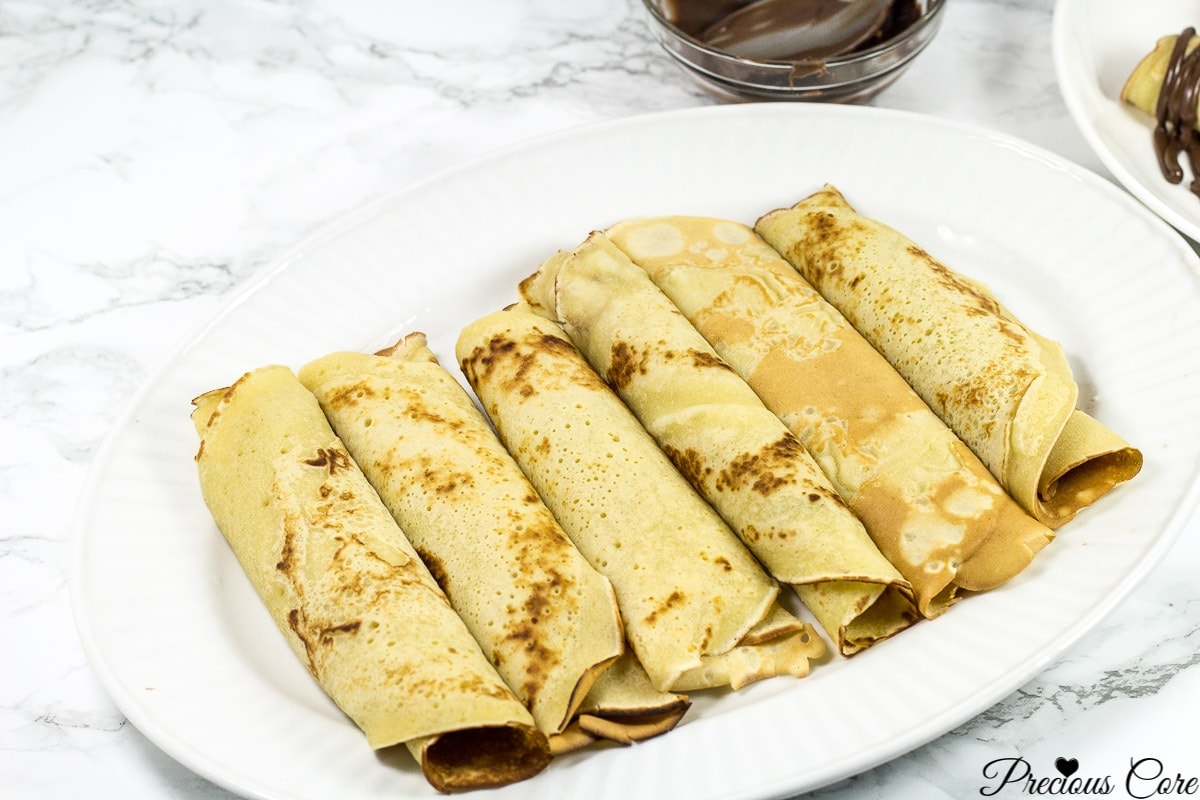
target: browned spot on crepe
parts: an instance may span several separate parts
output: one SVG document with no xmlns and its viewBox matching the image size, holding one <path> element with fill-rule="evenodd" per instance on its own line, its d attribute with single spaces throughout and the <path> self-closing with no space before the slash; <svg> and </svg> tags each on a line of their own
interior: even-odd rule
<svg viewBox="0 0 1200 800">
<path fill-rule="evenodd" d="M 734 490 L 747 486 L 762 495 L 768 496 L 784 486 L 794 484 L 797 480 L 794 460 L 804 452 L 798 440 L 789 434 L 764 447 L 756 453 L 744 453 L 734 458 L 728 466 L 720 471 L 716 483 L 716 489 Z"/>
</svg>

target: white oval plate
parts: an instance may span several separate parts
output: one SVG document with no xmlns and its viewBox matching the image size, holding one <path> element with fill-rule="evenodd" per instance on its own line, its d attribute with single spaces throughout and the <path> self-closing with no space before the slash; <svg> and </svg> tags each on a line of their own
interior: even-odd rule
<svg viewBox="0 0 1200 800">
<path fill-rule="evenodd" d="M 1189 25 L 1200 29 L 1200 7 L 1192 0 L 1157 0 L 1133 4 L 1123 0 L 1059 0 L 1055 6 L 1052 39 L 1056 74 L 1067 108 L 1090 147 L 1113 176 L 1145 205 L 1191 239 L 1200 241 L 1200 199 L 1186 188 L 1192 177 L 1185 164 L 1185 181 L 1174 186 L 1161 176 L 1152 142 L 1153 118 L 1121 102 L 1118 94 L 1132 70 L 1162 36 L 1179 33 Z"/>
<path fill-rule="evenodd" d="M 811 789 L 872 767 L 925 743 L 990 706 L 1045 668 L 1128 595 L 1175 540 L 1197 500 L 1200 422 L 1190 405 L 1200 393 L 1200 299 L 1195 256 L 1180 237 L 1107 181 L 1015 139 L 919 116 L 859 107 L 751 105 L 705 108 L 622 120 L 570 131 L 496 153 L 389 196 L 332 225 L 282 257 L 181 348 L 141 391 L 98 458 L 78 516 L 70 584 L 79 630 L 96 672 L 127 717 L 164 751 L 207 778 L 244 796 L 269 798 L 403 798 L 435 796 L 404 752 L 380 758 L 315 686 L 280 638 L 222 540 L 200 498 L 192 458 L 197 442 L 188 417 L 190 398 L 268 362 L 298 366 L 333 349 L 377 349 L 405 330 L 423 329 L 443 362 L 453 365 L 453 343 L 462 325 L 516 299 L 515 284 L 556 248 L 574 246 L 590 231 L 634 214 L 703 214 L 749 221 L 831 182 L 865 213 L 897 226 L 951 265 L 991 284 L 1005 303 L 1035 328 L 1063 342 L 1082 386 L 1085 407 L 1145 451 L 1144 473 L 1078 517 L 1021 577 L 852 659 L 819 664 L 806 680 L 776 678 L 733 693 L 702 694 L 677 730 L 636 747 L 596 749 L 564 757 L 528 782 L 497 791 L 493 796 L 529 798 L 766 798 Z"/>
</svg>

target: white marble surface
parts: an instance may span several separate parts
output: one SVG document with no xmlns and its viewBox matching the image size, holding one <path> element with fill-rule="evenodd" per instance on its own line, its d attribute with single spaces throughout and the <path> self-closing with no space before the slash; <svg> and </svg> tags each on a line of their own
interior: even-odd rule
<svg viewBox="0 0 1200 800">
<path fill-rule="evenodd" d="M 91 673 L 73 628 L 66 581 L 74 500 L 108 428 L 160 359 L 279 251 L 346 210 L 428 174 L 510 142 L 594 120 L 710 103 L 657 49 L 644 24 L 639 0 L 516 1 L 448 0 L 427 4 L 274 0 L 93 0 L 72 4 L 35 0 L 3 0 L 0 11 L 0 504 L 0 798 L 224 798 L 230 795 L 169 759 L 125 720 Z M 1131 758 L 1158 757 L 1167 776 L 1200 777 L 1200 596 L 1195 578 L 1200 532 L 1193 522 L 1167 560 L 1106 622 L 1025 687 L 968 723 L 904 757 L 815 794 L 821 798 L 979 797 L 984 763 L 1021 755 L 1041 770 L 1058 756 L 1076 757 L 1095 771 L 1124 775 Z M 1067 114 L 1056 87 L 1050 45 L 1051 0 L 952 0 L 941 35 L 925 54 L 876 104 L 977 123 L 1027 139 L 1104 174 Z M 1130 796 L 1122 783 L 1112 796 Z"/>
</svg>

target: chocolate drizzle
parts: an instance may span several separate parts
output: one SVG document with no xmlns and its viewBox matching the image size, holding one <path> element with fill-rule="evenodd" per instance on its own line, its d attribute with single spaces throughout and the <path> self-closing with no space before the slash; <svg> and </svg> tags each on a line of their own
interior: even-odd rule
<svg viewBox="0 0 1200 800">
<path fill-rule="evenodd" d="M 1172 52 L 1159 93 L 1156 109 L 1156 125 L 1153 137 L 1155 150 L 1161 172 L 1170 183 L 1177 184 L 1183 180 L 1183 170 L 1179 163 L 1180 154 L 1186 152 L 1193 177 L 1188 189 L 1200 197 L 1200 138 L 1196 129 L 1197 105 L 1200 100 L 1200 46 L 1188 52 L 1188 45 L 1195 36 L 1195 29 L 1189 26 L 1178 37 Z"/>
</svg>

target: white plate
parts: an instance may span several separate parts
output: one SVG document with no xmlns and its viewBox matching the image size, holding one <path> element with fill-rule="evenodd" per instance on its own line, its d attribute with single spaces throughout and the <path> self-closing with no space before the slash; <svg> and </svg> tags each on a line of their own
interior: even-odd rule
<svg viewBox="0 0 1200 800">
<path fill-rule="evenodd" d="M 1200 6 L 1193 0 L 1156 0 L 1131 4 L 1128 0 L 1059 0 L 1055 7 L 1053 25 L 1053 51 L 1056 73 L 1066 105 L 1082 134 L 1107 169 L 1138 199 L 1178 230 L 1195 240 L 1200 240 L 1200 199 L 1186 188 L 1192 177 L 1184 159 L 1185 178 L 1182 184 L 1172 185 L 1160 173 L 1152 141 L 1154 118 L 1120 102 L 1119 92 L 1133 69 L 1163 35 L 1177 34 L 1189 25 L 1200 29 Z"/>
<path fill-rule="evenodd" d="M 213 525 L 199 495 L 192 457 L 197 443 L 188 418 L 190 398 L 265 363 L 300 364 L 334 349 L 376 349 L 404 330 L 425 329 L 438 356 L 453 365 L 453 342 L 462 325 L 515 299 L 515 284 L 550 253 L 626 216 L 668 213 L 705 214 L 747 220 L 833 182 L 863 211 L 893 224 L 964 272 L 986 280 L 1028 323 L 1065 343 L 1090 411 L 1145 450 L 1144 473 L 1070 524 L 1027 572 L 999 590 L 968 599 L 936 622 L 924 623 L 853 659 L 822 664 L 805 680 L 779 678 L 698 701 L 677 730 L 633 748 L 592 750 L 562 758 L 533 780 L 494 793 L 499 798 L 765 798 L 811 789 L 877 765 L 926 742 L 985 709 L 1040 672 L 1119 603 L 1169 548 L 1197 500 L 1200 422 L 1190 405 L 1200 393 L 1200 299 L 1195 256 L 1182 239 L 1111 184 L 1031 145 L 978 129 L 872 108 L 764 105 L 716 107 L 628 119 L 571 131 L 497 153 L 392 195 L 334 224 L 287 254 L 176 353 L 140 393 L 98 459 L 78 519 L 71 587 L 80 633 L 96 671 L 126 716 L 157 745 L 193 770 L 243 796 L 284 798 L 401 798 L 434 796 L 406 755 L 381 760 L 318 690 L 281 640 Z"/>
</svg>

